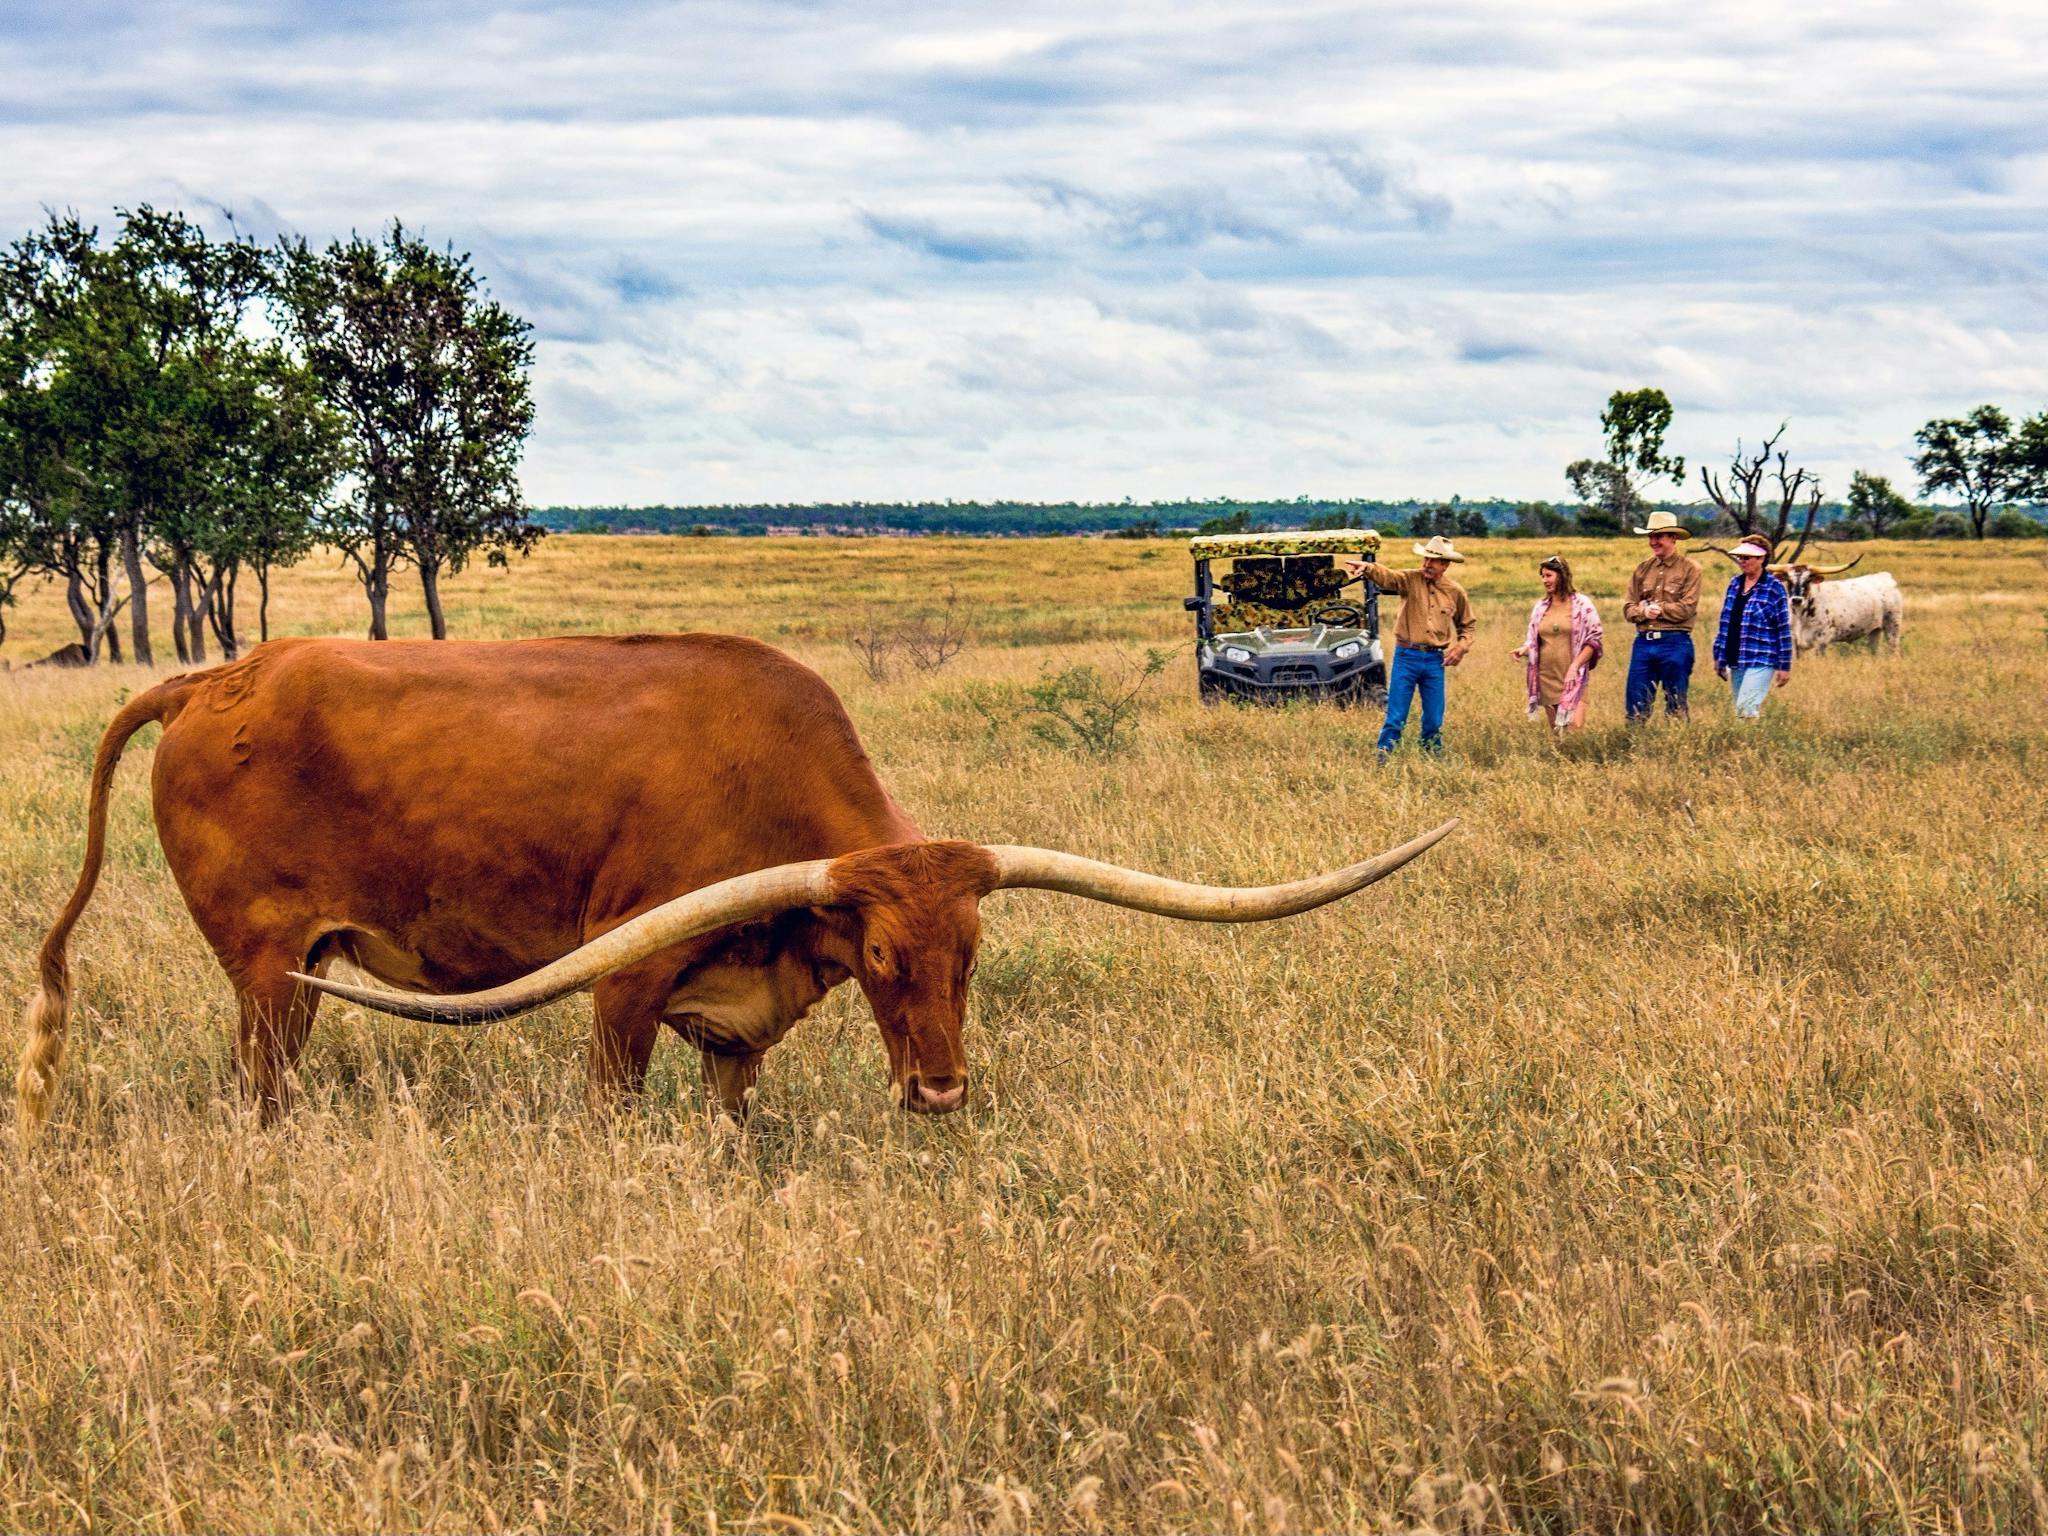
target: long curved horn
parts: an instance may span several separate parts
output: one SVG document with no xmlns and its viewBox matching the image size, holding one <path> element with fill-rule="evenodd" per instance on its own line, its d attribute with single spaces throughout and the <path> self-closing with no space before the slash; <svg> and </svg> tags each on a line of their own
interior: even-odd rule
<svg viewBox="0 0 2048 1536">
<path fill-rule="evenodd" d="M 1345 897 L 1389 874 L 1438 843 L 1460 824 L 1456 818 L 1425 834 L 1365 862 L 1288 884 L 1256 888 L 1237 888 L 1189 884 L 1053 850 L 1017 845 L 989 846 L 999 870 L 995 888 L 1032 888 L 1056 890 L 1160 915 L 1196 921 L 1229 922 L 1263 921 L 1291 916 Z"/>
<path fill-rule="evenodd" d="M 1788 562 L 1772 564 L 1767 567 L 1772 573 L 1781 575 L 1793 569 L 1806 569 L 1813 577 L 1829 577 L 1839 575 L 1859 564 L 1863 556 L 1859 555 L 1848 561 L 1834 565 L 1820 565 L 1803 562 Z"/>
<path fill-rule="evenodd" d="M 466 1024 L 489 1022 L 526 1012 L 588 986 L 608 974 L 673 945 L 718 928 L 795 907 L 832 904 L 831 860 L 814 860 L 741 875 L 686 894 L 638 916 L 518 981 L 485 991 L 447 995 L 379 989 L 298 973 L 294 978 L 331 995 L 392 1014 L 430 1022 Z M 1263 921 L 1293 915 L 1344 897 L 1386 876 L 1448 835 L 1460 823 L 1455 819 L 1372 860 L 1290 884 L 1260 888 L 1233 888 L 1188 884 L 1052 850 L 1012 845 L 989 846 L 999 876 L 992 888 L 1049 888 L 1167 916 L 1215 922 Z"/>
<path fill-rule="evenodd" d="M 714 883 L 658 906 L 592 940 L 554 962 L 514 982 L 490 990 L 450 995 L 385 990 L 294 973 L 295 979 L 340 998 L 404 1017 L 441 1023 L 481 1023 L 521 1014 L 588 986 L 607 975 L 673 945 L 721 927 L 800 906 L 827 904 L 832 900 L 829 875 L 831 860 L 815 860 L 777 866 Z"/>
</svg>

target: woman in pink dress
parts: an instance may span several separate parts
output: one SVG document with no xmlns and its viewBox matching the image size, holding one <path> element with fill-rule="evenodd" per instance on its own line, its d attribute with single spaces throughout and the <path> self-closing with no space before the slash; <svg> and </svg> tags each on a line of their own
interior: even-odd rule
<svg viewBox="0 0 2048 1536">
<path fill-rule="evenodd" d="M 1591 599 L 1574 588 L 1569 563 L 1554 554 L 1538 566 L 1545 593 L 1532 606 L 1525 642 L 1511 654 L 1525 661 L 1529 716 L 1534 717 L 1540 709 L 1551 726 L 1560 734 L 1583 725 L 1587 682 L 1604 649 L 1602 623 Z"/>
</svg>

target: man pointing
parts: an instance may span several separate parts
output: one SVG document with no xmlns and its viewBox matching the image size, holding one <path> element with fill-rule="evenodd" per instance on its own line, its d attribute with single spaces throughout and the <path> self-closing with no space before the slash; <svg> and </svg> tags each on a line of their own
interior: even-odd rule
<svg viewBox="0 0 2048 1536">
<path fill-rule="evenodd" d="M 1427 752 L 1440 753 L 1445 700 L 1445 668 L 1458 666 L 1470 647 L 1475 626 L 1470 602 L 1464 588 L 1446 574 L 1449 564 L 1465 560 L 1443 536 L 1436 536 L 1413 549 L 1422 559 L 1420 571 L 1397 571 L 1372 562 L 1353 559 L 1345 562 L 1348 575 L 1366 577 L 1381 591 L 1401 594 L 1402 605 L 1395 627 L 1395 651 L 1389 675 L 1385 720 L 1376 746 L 1383 761 L 1403 734 L 1413 694 L 1419 691 L 1422 699 L 1421 744 Z"/>
</svg>

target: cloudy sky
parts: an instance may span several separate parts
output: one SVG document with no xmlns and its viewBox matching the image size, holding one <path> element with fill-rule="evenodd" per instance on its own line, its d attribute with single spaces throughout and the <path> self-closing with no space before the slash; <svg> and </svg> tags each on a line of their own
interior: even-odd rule
<svg viewBox="0 0 2048 1536">
<path fill-rule="evenodd" d="M 1660 384 L 1679 410 L 1669 445 L 1699 464 L 1776 427 L 1837 494 L 1858 466 L 1908 481 L 1912 430 L 1988 399 L 2028 413 L 2048 406 L 2048 16 L 2039 0 L 1538 3 L 980 4 L 455 0 L 3 0 L 0 43 L 0 231 L 25 232 L 52 206 L 100 218 L 140 200 L 319 242 L 393 218 L 471 253 L 493 292 L 535 325 L 540 411 L 525 478 L 536 503 L 1309 494 L 1564 496 L 1561 465 L 1598 448 L 1597 413 L 1611 389 Z"/>
</svg>

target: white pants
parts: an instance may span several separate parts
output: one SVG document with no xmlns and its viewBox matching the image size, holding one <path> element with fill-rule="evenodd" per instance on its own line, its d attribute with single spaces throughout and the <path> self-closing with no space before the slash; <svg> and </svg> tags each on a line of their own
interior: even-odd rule
<svg viewBox="0 0 2048 1536">
<path fill-rule="evenodd" d="M 1759 718 L 1774 681 L 1775 671 L 1769 667 L 1730 668 L 1730 681 L 1733 694 L 1735 713 L 1739 718 L 1754 719 Z"/>
</svg>

